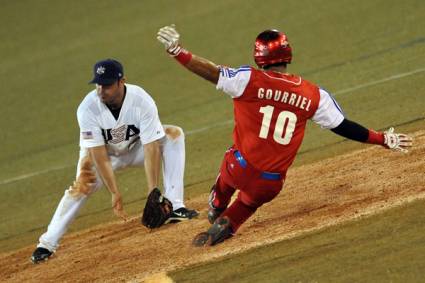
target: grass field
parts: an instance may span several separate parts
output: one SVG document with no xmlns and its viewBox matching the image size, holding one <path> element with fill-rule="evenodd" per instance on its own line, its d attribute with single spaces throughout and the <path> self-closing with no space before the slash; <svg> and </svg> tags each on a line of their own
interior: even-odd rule
<svg viewBox="0 0 425 283">
<path fill-rule="evenodd" d="M 401 131 L 414 131 L 424 127 L 425 105 L 424 85 L 425 73 L 425 4 L 421 1 L 317 1 L 241 1 L 185 1 L 178 4 L 171 1 L 46 1 L 28 1 L 1 1 L 0 24 L 2 62 L 0 72 L 0 83 L 2 87 L 0 173 L 0 251 L 7 251 L 35 243 L 47 225 L 63 192 L 73 180 L 78 152 L 78 128 L 74 114 L 80 101 L 93 86 L 88 85 L 93 63 L 102 58 L 113 57 L 123 62 L 128 81 L 143 86 L 156 100 L 163 123 L 181 125 L 187 133 L 186 197 L 190 198 L 208 191 L 214 179 L 225 148 L 231 144 L 232 109 L 230 100 L 216 91 L 212 85 L 190 74 L 169 58 L 155 38 L 156 31 L 163 25 L 175 23 L 182 35 L 182 42 L 188 49 L 217 63 L 233 66 L 252 64 L 252 45 L 256 35 L 266 28 L 274 27 L 286 31 L 294 49 L 294 59 L 289 71 L 301 74 L 307 79 L 317 83 L 333 93 L 349 118 L 372 128 L 381 129 L 394 125 Z M 300 165 L 364 146 L 350 142 L 311 124 L 295 165 Z M 146 193 L 143 169 L 132 169 L 118 174 L 126 210 L 131 214 L 140 213 Z M 103 190 L 91 198 L 72 227 L 71 231 L 112 220 L 109 193 Z M 304 245 L 313 247 L 321 241 L 322 233 L 301 239 Z M 363 231 L 368 223 L 359 222 L 349 229 Z M 397 240 L 403 242 L 409 252 L 412 244 L 406 236 Z M 418 214 L 424 213 L 423 204 L 410 207 Z M 423 260 L 419 251 L 408 255 L 413 260 Z M 366 248 L 355 250 L 366 258 L 369 252 Z M 248 255 L 257 259 L 262 255 L 256 250 Z M 374 218 L 378 226 L 385 221 L 378 216 Z M 340 254 L 334 254 L 335 261 L 344 260 Z M 404 215 L 407 222 L 416 213 Z M 350 281 L 348 275 L 340 281 Z"/>
<path fill-rule="evenodd" d="M 226 257 L 210 263 L 171 273 L 170 276 L 177 282 L 423 282 L 423 271 L 425 267 L 424 224 L 424 216 L 416 213 L 423 210 L 424 202 L 420 201 L 360 221 L 352 222 L 295 238 L 287 241 L 262 247 L 236 256 Z"/>
</svg>

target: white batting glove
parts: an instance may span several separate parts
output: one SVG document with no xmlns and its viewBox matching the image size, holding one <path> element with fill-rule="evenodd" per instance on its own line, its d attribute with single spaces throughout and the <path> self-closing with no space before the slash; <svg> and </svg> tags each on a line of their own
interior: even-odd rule
<svg viewBox="0 0 425 283">
<path fill-rule="evenodd" d="M 165 48 L 169 54 L 173 56 L 177 56 L 181 51 L 182 48 L 180 47 L 179 42 L 180 34 L 176 31 L 174 23 L 173 25 L 169 26 L 162 27 L 158 32 L 157 35 L 157 39 L 163 44 L 164 44 Z"/>
<path fill-rule="evenodd" d="M 407 153 L 409 148 L 412 146 L 412 139 L 410 136 L 403 134 L 394 133 L 394 129 L 392 126 L 391 128 L 384 132 L 384 142 L 385 146 L 392 150 L 399 151 L 404 152 L 402 153 Z"/>
</svg>

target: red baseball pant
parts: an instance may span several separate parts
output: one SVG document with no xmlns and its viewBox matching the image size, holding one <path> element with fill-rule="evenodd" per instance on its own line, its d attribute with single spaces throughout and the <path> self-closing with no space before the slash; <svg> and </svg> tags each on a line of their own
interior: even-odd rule
<svg viewBox="0 0 425 283">
<path fill-rule="evenodd" d="M 280 174 L 263 172 L 253 167 L 241 157 L 240 153 L 236 149 L 232 147 L 225 154 L 217 180 L 214 186 L 215 194 L 212 203 L 215 208 L 221 209 L 226 208 L 221 216 L 228 216 L 234 233 L 238 230 L 239 227 L 263 204 L 269 202 L 277 196 L 281 190 L 283 185 L 285 174 Z M 237 188 L 239 191 L 237 199 L 228 207 L 232 196 Z"/>
</svg>

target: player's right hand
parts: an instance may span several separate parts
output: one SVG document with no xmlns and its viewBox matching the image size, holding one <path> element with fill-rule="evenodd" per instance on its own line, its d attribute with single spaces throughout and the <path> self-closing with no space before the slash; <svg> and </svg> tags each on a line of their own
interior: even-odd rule
<svg viewBox="0 0 425 283">
<path fill-rule="evenodd" d="M 112 206 L 114 214 L 125 221 L 129 218 L 123 209 L 122 198 L 120 193 L 119 192 L 115 192 L 117 193 L 112 194 Z"/>
<path fill-rule="evenodd" d="M 384 143 L 387 148 L 397 151 L 402 151 L 400 152 L 406 153 L 408 152 L 408 148 L 412 147 L 413 140 L 410 136 L 403 134 L 394 133 L 394 128 L 391 127 L 391 128 L 384 132 Z"/>
<path fill-rule="evenodd" d="M 180 53 L 181 49 L 180 45 L 179 47 L 179 42 L 180 34 L 176 31 L 174 23 L 173 25 L 163 27 L 158 31 L 157 36 L 158 41 L 160 41 L 171 55 L 176 56 Z"/>
</svg>

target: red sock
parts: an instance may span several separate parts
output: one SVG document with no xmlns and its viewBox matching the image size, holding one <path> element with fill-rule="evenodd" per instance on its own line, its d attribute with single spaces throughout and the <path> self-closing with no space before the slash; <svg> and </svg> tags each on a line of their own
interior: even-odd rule
<svg viewBox="0 0 425 283">
<path fill-rule="evenodd" d="M 252 207 L 245 204 L 238 197 L 231 205 L 231 206 L 226 209 L 222 215 L 223 216 L 227 216 L 230 220 L 231 225 L 232 227 L 233 233 L 237 233 L 236 232 L 239 228 L 250 216 L 254 214 L 257 208 Z"/>
</svg>

